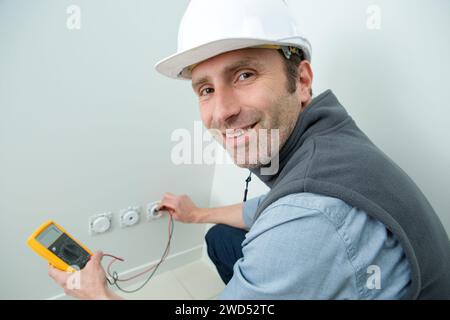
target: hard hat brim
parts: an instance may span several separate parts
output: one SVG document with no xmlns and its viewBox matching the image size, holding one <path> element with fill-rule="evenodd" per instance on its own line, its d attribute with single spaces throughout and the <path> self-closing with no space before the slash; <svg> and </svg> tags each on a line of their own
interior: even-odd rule
<svg viewBox="0 0 450 320">
<path fill-rule="evenodd" d="M 232 38 L 222 39 L 211 42 L 174 54 L 162 60 L 155 64 L 155 69 L 160 73 L 171 78 L 189 80 L 190 76 L 182 73 L 182 71 L 189 66 L 196 64 L 223 53 L 235 50 L 263 45 L 272 45 L 293 46 L 298 47 L 303 50 L 306 60 L 311 61 L 311 46 L 305 38 L 299 37 L 286 39 L 274 40 L 247 38 Z"/>
</svg>

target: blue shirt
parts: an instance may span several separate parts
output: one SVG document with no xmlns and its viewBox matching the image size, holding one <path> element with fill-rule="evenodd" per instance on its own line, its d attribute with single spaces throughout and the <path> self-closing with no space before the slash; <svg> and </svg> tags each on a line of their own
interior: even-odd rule
<svg viewBox="0 0 450 320">
<path fill-rule="evenodd" d="M 311 193 L 297 193 L 283 197 L 266 208 L 253 225 L 252 221 L 258 205 L 265 195 L 248 200 L 243 206 L 243 218 L 249 230 L 242 244 L 243 257 L 234 264 L 234 275 L 217 299 L 400 299 L 405 294 L 410 283 L 410 267 L 401 246 L 393 234 L 380 222 L 357 208 L 351 206 L 339 199 Z"/>
</svg>

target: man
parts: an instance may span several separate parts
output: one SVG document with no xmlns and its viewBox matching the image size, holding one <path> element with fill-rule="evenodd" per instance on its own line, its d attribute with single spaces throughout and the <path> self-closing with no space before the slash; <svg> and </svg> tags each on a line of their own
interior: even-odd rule
<svg viewBox="0 0 450 320">
<path fill-rule="evenodd" d="M 445 231 L 429 203 L 409 177 L 372 143 L 356 125 L 331 91 L 326 91 L 313 99 L 311 93 L 313 74 L 310 63 L 312 51 L 307 40 L 299 35 L 286 4 L 281 0 L 192 0 L 182 20 L 179 35 L 179 52 L 157 64 L 157 70 L 170 77 L 191 80 L 193 89 L 199 100 L 201 118 L 206 128 L 215 130 L 215 136 L 230 153 L 238 166 L 248 168 L 272 189 L 267 194 L 238 204 L 217 208 L 198 208 L 187 195 L 164 194 L 160 207 L 170 209 L 175 220 L 188 223 L 215 223 L 206 236 L 209 254 L 226 286 L 219 299 L 450 299 L 450 243 Z M 104 272 L 100 264 L 102 253 L 96 253 L 82 272 L 81 290 L 66 290 L 68 294 L 83 298 L 119 298 L 107 289 Z M 272 131 L 277 133 L 277 141 L 270 139 L 268 156 L 263 155 L 260 148 L 252 149 L 251 145 L 272 136 Z M 64 287 L 67 275 L 51 268 L 49 274 Z"/>
</svg>

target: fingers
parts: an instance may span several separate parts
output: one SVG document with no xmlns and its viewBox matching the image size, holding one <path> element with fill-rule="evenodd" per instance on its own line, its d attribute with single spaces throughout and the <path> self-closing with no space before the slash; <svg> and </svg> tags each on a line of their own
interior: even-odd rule
<svg viewBox="0 0 450 320">
<path fill-rule="evenodd" d="M 87 264 L 86 263 L 86 267 L 93 265 L 101 265 L 102 257 L 103 259 L 104 253 L 101 251 L 97 251 L 92 254 Z"/>
<path fill-rule="evenodd" d="M 169 193 L 165 193 L 157 209 L 158 210 L 162 209 L 168 211 L 172 218 L 175 220 L 188 223 L 195 222 L 197 218 L 193 213 L 196 207 L 188 195 L 184 194 L 176 195 Z"/>
<path fill-rule="evenodd" d="M 62 271 L 56 268 L 51 265 L 49 265 L 48 271 L 48 275 L 57 283 L 62 287 L 64 288 L 66 285 L 68 279 L 71 275 L 72 274 L 64 271 Z"/>
<path fill-rule="evenodd" d="M 60 286 L 62 287 L 67 295 L 82 299 L 93 299 L 104 298 L 107 290 L 106 279 L 105 273 L 101 265 L 101 261 L 104 255 L 102 251 L 97 251 L 90 256 L 90 259 L 82 271 L 72 272 L 67 272 L 59 270 L 50 265 L 48 271 L 49 276 Z"/>
<path fill-rule="evenodd" d="M 160 211 L 161 210 L 168 205 L 164 204 L 166 203 L 161 202 L 157 205 L 156 210 L 156 211 Z"/>
<path fill-rule="evenodd" d="M 96 262 L 94 263 L 99 263 L 101 262 L 104 255 L 102 251 L 97 251 L 92 255 L 90 260 Z"/>
<path fill-rule="evenodd" d="M 163 197 L 157 207 L 157 209 L 158 211 L 163 209 L 165 208 L 170 209 L 173 211 L 175 211 L 178 205 L 178 201 L 177 196 L 171 193 L 165 193 Z"/>
<path fill-rule="evenodd" d="M 172 214 L 176 211 L 176 210 L 175 206 L 168 204 L 161 204 L 158 208 L 157 206 L 157 211 L 162 211 L 162 213 L 166 213 L 168 212 Z"/>
</svg>

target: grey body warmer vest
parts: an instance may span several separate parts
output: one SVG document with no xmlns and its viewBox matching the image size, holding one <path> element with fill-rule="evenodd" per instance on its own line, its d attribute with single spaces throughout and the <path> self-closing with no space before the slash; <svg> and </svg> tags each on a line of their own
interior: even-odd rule
<svg viewBox="0 0 450 320">
<path fill-rule="evenodd" d="M 255 220 L 272 203 L 284 196 L 295 193 L 307 192 L 325 195 L 341 199 L 351 206 L 359 208 L 385 225 L 387 229 L 395 235 L 402 245 L 411 268 L 411 285 L 404 299 L 450 299 L 450 242 L 445 230 L 429 202 L 410 177 L 376 146 L 370 140 L 358 127 L 332 92 L 328 90 L 312 100 L 300 115 L 293 131 L 279 153 L 279 170 L 272 175 L 262 175 L 259 168 L 251 169 L 271 190 L 260 204 L 255 215 Z"/>
</svg>

